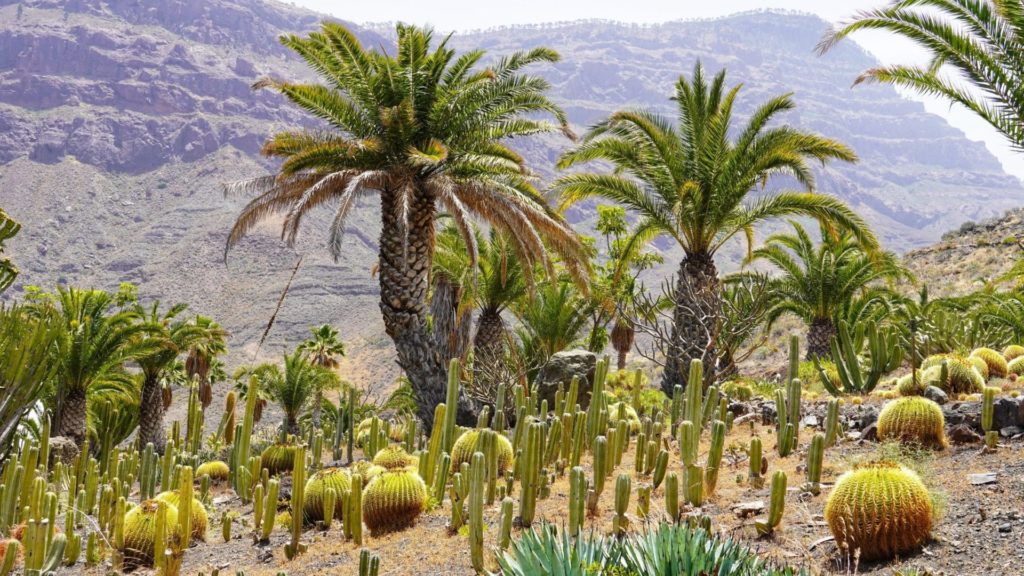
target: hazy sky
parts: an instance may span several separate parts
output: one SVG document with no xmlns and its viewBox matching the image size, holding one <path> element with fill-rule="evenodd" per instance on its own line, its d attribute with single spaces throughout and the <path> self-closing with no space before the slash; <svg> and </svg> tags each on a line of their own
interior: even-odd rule
<svg viewBox="0 0 1024 576">
<path fill-rule="evenodd" d="M 674 20 L 716 17 L 743 11 L 770 8 L 797 10 L 814 13 L 827 20 L 835 22 L 847 19 L 858 11 L 884 5 L 888 0 L 689 0 L 515 0 L 504 9 L 496 8 L 495 3 L 481 0 L 452 0 L 429 2 L 421 0 L 377 0 L 373 1 L 295 0 L 296 4 L 358 23 L 400 21 L 418 24 L 429 24 L 442 31 L 472 30 L 507 25 L 575 20 L 583 18 L 594 18 L 637 23 L 656 23 Z M 1024 154 L 1013 152 L 995 130 L 965 111 L 950 108 L 944 102 L 908 94 L 912 98 L 923 101 L 928 109 L 945 117 L 973 140 L 983 140 L 1010 173 L 1024 180 Z M 882 61 L 888 63 L 905 63 L 923 59 L 924 55 L 911 44 L 882 33 L 860 33 L 853 38 Z"/>
</svg>

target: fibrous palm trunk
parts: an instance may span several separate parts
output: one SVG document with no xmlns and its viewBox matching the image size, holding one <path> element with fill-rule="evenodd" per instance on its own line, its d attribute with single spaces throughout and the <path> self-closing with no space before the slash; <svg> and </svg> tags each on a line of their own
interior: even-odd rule
<svg viewBox="0 0 1024 576">
<path fill-rule="evenodd" d="M 673 326 L 667 348 L 661 388 L 670 397 L 673 393 L 675 385 L 686 386 L 689 366 L 693 359 L 701 359 L 704 364 L 704 385 L 714 381 L 716 360 L 715 343 L 720 325 L 721 304 L 720 287 L 716 267 L 712 255 L 701 253 L 688 254 L 680 264 L 674 296 Z"/>
<path fill-rule="evenodd" d="M 617 369 L 620 371 L 625 370 L 627 357 L 633 345 L 635 338 L 635 328 L 631 322 L 620 317 L 616 320 L 611 333 L 611 341 L 613 346 L 617 352 Z"/>
<path fill-rule="evenodd" d="M 81 448 L 85 442 L 87 415 L 86 391 L 82 388 L 73 388 L 67 391 L 61 403 L 57 427 L 58 435 L 71 439 Z"/>
<path fill-rule="evenodd" d="M 387 189 L 381 191 L 382 207 L 382 228 L 380 237 L 379 260 L 380 305 L 386 332 L 395 344 L 398 363 L 408 377 L 417 397 L 419 417 L 427 430 L 432 427 L 435 406 L 446 401 L 447 377 L 446 363 L 436 349 L 427 325 L 427 295 L 429 274 L 432 262 L 434 235 L 435 198 L 417 186 L 406 208 L 402 203 L 400 191 Z M 467 402 L 459 401 L 457 420 L 461 424 L 471 425 L 476 419 Z M 408 214 L 407 221 L 401 216 L 407 208 Z"/>
<path fill-rule="evenodd" d="M 147 443 L 152 443 L 157 452 L 162 454 L 165 443 L 165 434 L 163 425 L 164 407 L 164 399 L 157 375 L 146 374 L 144 378 L 140 395 L 140 416 L 137 440 L 140 451 L 145 449 Z"/>
<path fill-rule="evenodd" d="M 460 305 L 463 293 L 462 286 L 444 275 L 438 275 L 434 276 L 431 302 L 432 330 L 435 345 L 442 359 L 458 358 L 463 360 L 467 348 L 470 324 L 470 318 L 465 314 L 460 314 Z"/>
<path fill-rule="evenodd" d="M 831 353 L 831 343 L 835 337 L 836 333 L 836 329 L 832 319 L 828 318 L 816 319 L 812 321 L 808 329 L 807 340 L 807 348 L 806 359 L 809 360 L 828 357 Z"/>
</svg>

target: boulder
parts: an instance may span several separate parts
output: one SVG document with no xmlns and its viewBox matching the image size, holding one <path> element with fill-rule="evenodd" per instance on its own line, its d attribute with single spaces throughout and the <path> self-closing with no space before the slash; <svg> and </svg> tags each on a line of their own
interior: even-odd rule
<svg viewBox="0 0 1024 576">
<path fill-rule="evenodd" d="M 925 390 L 923 394 L 924 397 L 940 405 L 944 405 L 948 400 L 948 395 L 941 389 L 935 386 L 928 386 Z"/>
<path fill-rule="evenodd" d="M 579 377 L 579 389 L 578 402 L 583 409 L 587 408 L 589 404 L 598 355 L 585 350 L 577 349 L 555 353 L 540 370 L 537 379 L 538 394 L 541 401 L 547 400 L 549 406 L 554 406 L 555 395 L 560 386 L 567 391 L 573 378 Z"/>
<path fill-rule="evenodd" d="M 958 424 L 950 429 L 947 435 L 951 442 L 955 444 L 972 444 L 979 443 L 984 439 L 970 427 L 964 424 Z"/>
<path fill-rule="evenodd" d="M 59 436 L 49 438 L 50 464 L 51 469 L 56 462 L 60 462 L 66 465 L 71 465 L 80 452 L 78 445 L 70 438 Z"/>
<path fill-rule="evenodd" d="M 1020 407 L 1017 399 L 1013 398 L 1003 397 L 995 400 L 993 407 L 993 428 L 998 430 L 1023 424 L 1020 417 Z"/>
</svg>

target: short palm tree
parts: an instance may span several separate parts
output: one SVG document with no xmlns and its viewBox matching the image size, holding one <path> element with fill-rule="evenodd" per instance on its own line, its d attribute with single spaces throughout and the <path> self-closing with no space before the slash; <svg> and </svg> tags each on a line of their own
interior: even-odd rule
<svg viewBox="0 0 1024 576">
<path fill-rule="evenodd" d="M 345 356 L 346 351 L 343 343 L 339 338 L 339 331 L 326 323 L 322 325 L 311 329 L 312 336 L 298 346 L 298 351 L 304 353 L 313 364 L 331 370 L 336 369 L 339 365 L 339 358 Z M 323 389 L 317 388 L 314 392 L 313 405 L 311 411 L 311 415 L 313 426 L 319 428 L 322 405 Z"/>
<path fill-rule="evenodd" d="M 278 173 L 227 186 L 229 190 L 257 195 L 243 210 L 229 236 L 228 247 L 235 244 L 258 223 L 274 213 L 284 214 L 283 237 L 294 242 L 304 216 L 319 206 L 330 204 L 336 209 L 329 232 L 329 248 L 336 258 L 341 255 L 346 219 L 361 196 L 372 195 L 380 198 L 382 227 L 379 252 L 380 305 L 387 334 L 395 343 L 399 364 L 408 375 L 420 403 L 419 416 L 429 429 L 436 405 L 445 399 L 447 360 L 437 353 L 428 327 L 428 290 L 438 210 L 448 213 L 464 235 L 471 257 L 476 258 L 476 243 L 469 223 L 475 216 L 510 235 L 517 254 L 532 265 L 551 266 L 547 248 L 554 250 L 580 278 L 584 276 L 585 254 L 574 232 L 533 187 L 522 157 L 505 145 L 509 139 L 560 130 L 568 132 L 565 114 L 546 97 L 547 81 L 521 72 L 526 66 L 557 61 L 557 54 L 541 47 L 502 58 L 487 67 L 478 66 L 485 52 L 477 50 L 458 55 L 443 41 L 433 46 L 432 31 L 398 24 L 396 55 L 366 50 L 351 32 L 339 24 L 328 23 L 306 37 L 284 36 L 281 43 L 298 53 L 321 77 L 324 84 L 303 84 L 266 80 L 257 85 L 274 89 L 324 124 L 321 129 L 280 132 L 267 141 L 263 153 L 283 160 Z M 459 422 L 475 422 L 475 415 L 467 403 L 460 402 Z M 555 124 L 541 119 L 541 115 L 554 116 Z"/>
<path fill-rule="evenodd" d="M 678 108 L 678 125 L 649 111 L 619 111 L 590 130 L 581 144 L 561 157 L 559 167 L 567 168 L 594 161 L 608 161 L 616 168 L 611 174 L 579 173 L 562 176 L 555 185 L 566 205 L 597 196 L 618 203 L 640 215 L 633 241 L 644 243 L 659 235 L 669 235 L 685 252 L 676 280 L 673 329 L 669 341 L 664 343 L 666 360 L 661 387 L 669 395 L 677 384 L 685 385 L 685 372 L 691 359 L 703 359 L 710 379 L 714 376 L 715 342 L 720 313 L 720 289 L 714 255 L 726 243 L 739 234 L 752 244 L 754 226 L 768 219 L 794 215 L 810 216 L 851 230 L 868 247 L 878 244 L 862 219 L 835 197 L 812 193 L 816 184 L 809 163 L 834 160 L 855 161 L 855 154 L 841 143 L 784 125 L 772 125 L 780 114 L 795 108 L 790 94 L 776 97 L 758 107 L 743 128 L 733 128 L 732 113 L 739 86 L 726 90 L 724 70 L 709 82 L 699 62 L 690 78 L 679 77 L 673 98 Z M 752 196 L 775 174 L 793 177 L 807 192 L 781 192 Z"/>
<path fill-rule="evenodd" d="M 142 373 L 142 383 L 139 395 L 139 430 L 137 439 L 140 450 L 150 443 L 162 454 L 166 438 L 163 422 L 165 407 L 162 386 L 176 366 L 181 356 L 188 352 L 185 367 L 190 381 L 196 381 L 200 386 L 208 384 L 209 363 L 205 355 L 210 351 L 223 349 L 225 332 L 213 322 L 198 319 L 194 322 L 178 318 L 188 309 L 186 304 L 174 305 L 164 311 L 160 311 L 160 301 L 156 300 L 148 307 L 137 305 L 136 312 L 145 329 L 137 338 L 151 349 L 150 353 L 137 356 L 136 361 Z"/>
<path fill-rule="evenodd" d="M 855 82 L 883 82 L 940 97 L 967 108 L 1003 134 L 1016 149 L 1024 151 L 1024 19 L 1024 3 L 1020 0 L 897 0 L 882 8 L 863 12 L 826 35 L 819 45 L 819 52 L 824 53 L 849 35 L 862 30 L 880 30 L 890 32 L 912 41 L 930 54 L 932 61 L 927 67 L 899 65 L 872 68 L 863 73 Z"/>
<path fill-rule="evenodd" d="M 587 300 L 580 293 L 574 283 L 565 279 L 540 284 L 534 293 L 519 300 L 512 308 L 521 325 L 517 330 L 521 346 L 520 357 L 526 363 L 531 382 L 538 371 L 553 354 L 567 349 L 579 343 L 588 324 L 590 311 Z"/>
<path fill-rule="evenodd" d="M 216 379 L 214 373 L 217 361 L 217 357 L 227 352 L 226 339 L 230 334 L 210 317 L 197 314 L 190 323 L 191 328 L 195 333 L 195 337 L 188 347 L 188 351 L 184 366 L 188 379 L 196 381 L 200 387 L 200 396 L 203 408 L 208 407 L 212 400 L 212 383 Z"/>
<path fill-rule="evenodd" d="M 118 307 L 114 295 L 98 290 L 60 287 L 55 298 L 60 314 L 61 333 L 53 349 L 54 353 L 56 393 L 56 429 L 58 435 L 71 438 L 81 447 L 86 435 L 87 397 L 90 389 L 116 382 L 130 381 L 131 377 L 125 370 L 126 363 L 155 352 L 156 342 L 143 336 L 151 329 L 146 322 L 142 322 L 137 311 Z"/>
<path fill-rule="evenodd" d="M 333 387 L 338 383 L 338 378 L 332 370 L 312 363 L 304 352 L 297 351 L 291 354 L 285 354 L 283 368 L 275 364 L 267 364 L 257 367 L 252 374 L 260 380 L 260 385 L 281 408 L 286 416 L 282 427 L 290 434 L 298 434 L 299 430 L 298 424 L 300 416 L 315 396 L 317 391 Z"/>
<path fill-rule="evenodd" d="M 909 280 L 913 277 L 892 253 L 865 250 L 849 233 L 839 234 L 822 227 L 820 243 L 816 244 L 801 224 L 792 220 L 793 233 L 778 233 L 769 237 L 764 245 L 753 251 L 747 262 L 766 261 L 779 270 L 780 274 L 771 281 L 777 300 L 766 319 L 769 326 L 784 314 L 796 315 L 808 325 L 806 358 L 811 359 L 828 356 L 836 333 L 836 317 L 847 317 L 851 307 L 865 304 L 857 298 L 868 291 L 872 284 L 905 278 Z"/>
</svg>

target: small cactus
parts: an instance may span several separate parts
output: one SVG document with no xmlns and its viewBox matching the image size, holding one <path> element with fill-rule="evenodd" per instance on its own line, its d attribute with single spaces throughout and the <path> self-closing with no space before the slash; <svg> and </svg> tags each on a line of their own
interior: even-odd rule
<svg viewBox="0 0 1024 576">
<path fill-rule="evenodd" d="M 343 505 L 339 496 L 351 489 L 351 477 L 348 471 L 340 468 L 325 468 L 313 474 L 306 483 L 304 496 L 305 502 L 304 511 L 306 523 L 314 523 L 318 521 L 327 522 L 328 518 L 325 505 L 325 498 L 328 490 L 333 490 L 335 494 L 335 504 L 332 518 L 342 519 L 344 514 Z"/>
<path fill-rule="evenodd" d="M 452 449 L 451 460 L 451 470 L 456 472 L 462 464 L 471 462 L 472 456 L 477 451 L 481 435 L 479 430 L 474 429 L 462 434 L 456 441 Z M 498 475 L 502 475 L 511 468 L 513 457 L 512 443 L 502 434 L 495 434 L 495 446 L 497 457 Z"/>
<path fill-rule="evenodd" d="M 763 463 L 762 452 L 762 443 L 760 437 L 755 437 L 751 439 L 749 451 L 749 458 L 748 481 L 752 487 L 760 489 L 764 482 L 762 474 Z"/>
<path fill-rule="evenodd" d="M 191 526 L 191 536 L 201 541 L 205 541 L 208 524 L 208 513 L 203 504 L 193 496 L 190 510 Z M 168 491 L 157 494 L 156 499 L 163 501 L 172 506 L 177 510 L 181 508 L 180 496 L 178 491 Z"/>
<path fill-rule="evenodd" d="M 1024 346 L 1016 345 L 1010 345 L 1003 349 L 1002 353 L 1007 362 L 1010 362 L 1016 358 L 1024 356 Z"/>
<path fill-rule="evenodd" d="M 127 512 L 124 518 L 124 524 L 123 547 L 121 551 L 127 567 L 153 567 L 157 552 L 162 554 L 162 550 L 156 552 L 155 547 L 157 527 L 158 510 L 160 506 L 156 499 L 144 501 Z M 173 527 L 177 525 L 178 512 L 176 507 L 165 503 L 165 525 L 169 527 L 168 534 L 173 533 Z"/>
<path fill-rule="evenodd" d="M 825 506 L 825 519 L 840 549 L 850 554 L 859 553 L 861 559 L 868 560 L 889 558 L 918 548 L 928 537 L 932 524 L 932 505 L 928 490 L 915 473 L 894 463 L 882 461 L 859 466 L 839 478 Z"/>
<path fill-rule="evenodd" d="M 260 467 L 268 470 L 271 475 L 278 475 L 292 470 L 296 446 L 289 444 L 279 442 L 268 446 L 263 452 L 260 457 Z"/>
<path fill-rule="evenodd" d="M 820 485 L 821 479 L 823 458 L 825 445 L 825 436 L 818 432 L 812 439 L 809 447 L 807 456 L 806 473 L 807 481 L 805 490 L 817 496 L 820 492 Z"/>
<path fill-rule="evenodd" d="M 725 423 L 719 420 L 713 422 L 711 429 L 711 441 L 706 465 L 705 476 L 705 492 L 707 496 L 713 495 L 715 491 L 721 466 L 725 438 L 726 428 Z"/>
<path fill-rule="evenodd" d="M 403 448 L 397 445 L 391 445 L 380 450 L 373 456 L 373 464 L 381 467 L 387 470 L 394 470 L 401 469 L 416 465 L 419 462 L 417 458 L 408 454 Z"/>
<path fill-rule="evenodd" d="M 787 486 L 787 478 L 786 473 L 780 470 L 775 472 L 772 478 L 770 493 L 770 500 L 768 516 L 765 520 L 759 520 L 755 522 L 755 527 L 760 534 L 765 535 L 772 533 L 780 524 L 784 513 L 785 503 L 785 497 Z"/>
<path fill-rule="evenodd" d="M 628 528 L 629 522 L 626 512 L 628 507 L 631 489 L 631 480 L 628 474 L 620 474 L 617 479 L 615 489 L 615 510 L 616 514 L 613 521 L 613 530 L 616 535 L 623 535 Z"/>
</svg>

